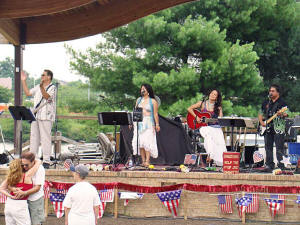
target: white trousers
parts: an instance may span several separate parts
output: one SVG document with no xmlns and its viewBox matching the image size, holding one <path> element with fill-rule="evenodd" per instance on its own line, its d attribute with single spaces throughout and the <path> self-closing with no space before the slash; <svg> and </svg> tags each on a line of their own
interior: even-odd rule
<svg viewBox="0 0 300 225">
<path fill-rule="evenodd" d="M 43 161 L 49 163 L 50 163 L 50 157 L 52 148 L 51 143 L 51 131 L 53 122 L 49 120 L 41 120 L 37 119 L 37 120 L 32 122 L 31 125 L 30 146 L 30 151 L 36 155 L 37 157 L 38 153 L 40 143 L 41 144 L 43 157 Z"/>
<path fill-rule="evenodd" d="M 9 198 L 7 198 L 7 200 L 5 204 L 5 209 L 4 211 L 5 215 L 5 219 L 6 225 L 31 225 L 30 215 L 29 212 L 28 207 L 27 200 L 16 200 Z"/>
</svg>

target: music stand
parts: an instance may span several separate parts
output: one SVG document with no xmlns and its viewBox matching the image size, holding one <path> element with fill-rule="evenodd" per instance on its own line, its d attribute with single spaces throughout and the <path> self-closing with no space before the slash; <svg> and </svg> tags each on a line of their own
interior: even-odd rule
<svg viewBox="0 0 300 225">
<path fill-rule="evenodd" d="M 218 123 L 219 121 L 220 126 L 224 126 L 231 127 L 231 151 L 234 151 L 233 140 L 233 131 L 234 127 L 246 127 L 246 123 L 245 123 L 244 119 L 233 117 L 221 117 L 223 118 L 218 118 Z"/>
<path fill-rule="evenodd" d="M 116 134 L 116 129 L 117 125 L 128 125 L 132 124 L 132 120 L 131 113 L 125 112 L 101 112 L 99 113 L 98 114 L 98 121 L 100 125 L 114 125 L 114 138 L 115 142 L 116 144 L 117 143 Z M 115 169 L 116 155 L 116 145 L 115 143 L 115 147 L 113 162 L 114 167 Z"/>
<path fill-rule="evenodd" d="M 19 141 L 17 137 L 16 139 L 16 143 L 17 141 L 16 148 L 18 149 L 20 157 L 22 153 L 22 121 L 24 120 L 31 121 L 31 122 L 36 120 L 33 114 L 30 109 L 29 109 L 24 106 L 9 106 L 9 108 L 8 108 L 11 115 L 16 122 L 16 132 L 20 131 L 19 132 Z"/>
</svg>

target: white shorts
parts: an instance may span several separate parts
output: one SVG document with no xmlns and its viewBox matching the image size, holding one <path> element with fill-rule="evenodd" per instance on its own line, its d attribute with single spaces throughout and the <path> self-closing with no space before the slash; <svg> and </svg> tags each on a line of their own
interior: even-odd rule
<svg viewBox="0 0 300 225">
<path fill-rule="evenodd" d="M 28 207 L 27 200 L 16 200 L 9 198 L 7 198 L 7 201 L 6 201 L 4 213 L 5 213 L 5 219 L 6 225 L 31 225 L 31 223 L 29 211 Z"/>
</svg>

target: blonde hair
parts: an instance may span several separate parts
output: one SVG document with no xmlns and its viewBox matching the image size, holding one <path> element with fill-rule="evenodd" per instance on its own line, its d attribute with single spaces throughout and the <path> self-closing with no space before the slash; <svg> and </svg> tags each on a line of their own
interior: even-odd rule
<svg viewBox="0 0 300 225">
<path fill-rule="evenodd" d="M 21 178 L 22 178 L 23 172 L 22 166 L 21 159 L 16 159 L 12 161 L 9 166 L 9 169 L 7 177 L 7 181 L 8 185 L 13 186 L 20 182 Z"/>
</svg>

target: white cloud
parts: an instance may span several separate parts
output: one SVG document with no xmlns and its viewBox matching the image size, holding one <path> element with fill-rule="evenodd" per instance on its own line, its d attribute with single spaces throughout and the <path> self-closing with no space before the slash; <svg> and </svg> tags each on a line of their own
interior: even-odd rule
<svg viewBox="0 0 300 225">
<path fill-rule="evenodd" d="M 25 48 L 23 58 L 23 69 L 29 72 L 30 76 L 39 77 L 42 73 L 44 69 L 49 69 L 53 71 L 54 77 L 60 80 L 67 81 L 73 81 L 81 79 L 85 79 L 83 77 L 75 74 L 74 72 L 70 71 L 69 64 L 70 56 L 66 53 L 66 49 L 64 48 L 64 44 L 70 45 L 73 49 L 83 51 L 90 47 L 95 47 L 97 43 L 103 40 L 102 35 L 97 35 L 89 37 L 70 41 L 42 44 L 37 44 L 25 45 Z M 13 45 L 4 44 L 0 44 L 0 60 L 4 60 L 7 56 L 14 59 L 14 49 Z"/>
</svg>

